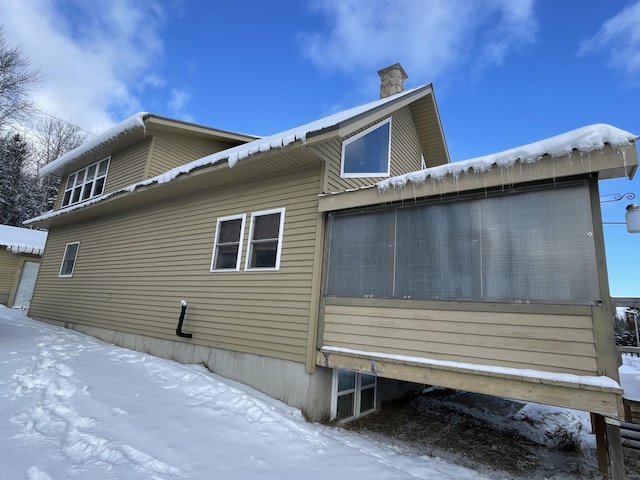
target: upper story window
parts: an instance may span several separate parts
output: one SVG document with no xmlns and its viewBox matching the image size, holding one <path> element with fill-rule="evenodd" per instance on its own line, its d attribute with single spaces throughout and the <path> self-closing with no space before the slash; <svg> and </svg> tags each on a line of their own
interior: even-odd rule
<svg viewBox="0 0 640 480">
<path fill-rule="evenodd" d="M 382 177 L 389 176 L 390 172 L 390 151 L 391 117 L 381 122 L 348 139 L 343 142 L 342 149 L 341 177 L 345 178 L 356 177 Z"/>
<path fill-rule="evenodd" d="M 278 270 L 280 266 L 285 209 L 280 207 L 279 209 L 269 210 L 252 213 L 249 235 L 249 243 L 245 270 Z"/>
<path fill-rule="evenodd" d="M 71 277 L 73 274 L 79 248 L 79 242 L 74 242 L 66 244 L 65 251 L 63 257 L 59 274 L 60 277 Z"/>
<path fill-rule="evenodd" d="M 90 165 L 69 175 L 67 179 L 62 205 L 63 207 L 75 204 L 103 194 L 110 158 L 110 156 L 100 161 Z"/>
<path fill-rule="evenodd" d="M 211 267 L 211 271 L 240 271 L 240 260 L 242 249 L 242 244 L 244 233 L 246 214 L 218 218 L 216 232 L 216 236 L 214 244 L 213 255 Z"/>
</svg>

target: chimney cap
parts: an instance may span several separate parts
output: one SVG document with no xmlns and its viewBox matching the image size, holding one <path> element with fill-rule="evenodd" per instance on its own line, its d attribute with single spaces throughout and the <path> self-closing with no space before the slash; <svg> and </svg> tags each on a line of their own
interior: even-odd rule
<svg viewBox="0 0 640 480">
<path fill-rule="evenodd" d="M 381 69 L 377 72 L 380 77 L 381 77 L 386 73 L 392 70 L 396 70 L 396 69 L 400 71 L 403 78 L 403 80 L 408 78 L 408 76 L 403 68 L 399 62 L 397 62 L 397 63 Z"/>
</svg>

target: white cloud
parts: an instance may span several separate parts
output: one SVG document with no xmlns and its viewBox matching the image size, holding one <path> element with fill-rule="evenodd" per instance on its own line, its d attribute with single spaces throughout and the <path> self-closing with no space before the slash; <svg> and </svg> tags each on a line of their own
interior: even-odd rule
<svg viewBox="0 0 640 480">
<path fill-rule="evenodd" d="M 164 12 L 161 6 L 153 0 L 144 1 L 126 0 L 64 0 L 53 2 L 46 0 L 22 0 L 16 1 L 0 2 L 0 17 L 9 45 L 20 45 L 24 56 L 28 58 L 34 68 L 40 68 L 43 82 L 33 96 L 36 108 L 71 121 L 90 131 L 99 132 L 140 108 L 139 93 L 145 88 L 162 85 L 158 67 L 163 57 L 163 45 L 159 33 L 164 21 Z"/>
<path fill-rule="evenodd" d="M 606 51 L 609 56 L 608 65 L 613 68 L 625 72 L 631 78 L 637 77 L 640 72 L 640 1 L 636 1 L 605 22 L 594 36 L 582 44 L 578 54 L 583 55 L 599 51 Z"/>
<path fill-rule="evenodd" d="M 193 122 L 193 118 L 190 114 L 185 113 L 184 108 L 190 99 L 190 95 L 187 91 L 180 89 L 173 88 L 170 93 L 170 98 L 167 105 L 170 111 L 173 116 L 182 120 L 190 122 Z"/>
<path fill-rule="evenodd" d="M 307 32 L 301 36 L 303 49 L 316 65 L 323 69 L 349 73 L 375 69 L 400 61 L 410 75 L 424 77 L 427 82 L 443 76 L 456 68 L 469 68 L 480 70 L 490 65 L 501 64 L 510 51 L 535 41 L 537 22 L 533 12 L 534 0 L 490 0 L 481 2 L 461 0 L 375 0 L 364 2 L 357 0 L 319 0 L 314 3 L 314 9 L 327 18 L 329 25 L 327 32 Z"/>
</svg>

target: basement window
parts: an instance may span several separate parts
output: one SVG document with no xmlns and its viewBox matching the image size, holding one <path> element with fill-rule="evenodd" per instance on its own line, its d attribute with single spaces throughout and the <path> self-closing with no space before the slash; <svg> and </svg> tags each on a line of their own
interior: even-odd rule
<svg viewBox="0 0 640 480">
<path fill-rule="evenodd" d="M 284 222 L 285 208 L 276 209 L 257 212 L 252 213 L 249 234 L 249 242 L 245 270 L 279 270 L 282 245 L 282 241 Z"/>
<path fill-rule="evenodd" d="M 71 205 L 85 201 L 100 195 L 103 193 L 110 160 L 110 156 L 82 169 L 70 174 L 67 179 L 62 204 L 63 207 Z"/>
<path fill-rule="evenodd" d="M 376 376 L 344 370 L 334 369 L 333 372 L 332 400 L 331 415 L 333 420 L 344 421 L 351 420 L 375 411 L 376 403 Z"/>
<path fill-rule="evenodd" d="M 391 127 L 391 117 L 385 120 L 344 141 L 342 145 L 342 153 L 341 178 L 367 177 L 388 177 L 390 174 L 390 149 Z"/>
<path fill-rule="evenodd" d="M 79 248 L 79 242 L 73 242 L 66 245 L 64 254 L 59 274 L 59 277 L 71 277 L 73 274 Z"/>
</svg>

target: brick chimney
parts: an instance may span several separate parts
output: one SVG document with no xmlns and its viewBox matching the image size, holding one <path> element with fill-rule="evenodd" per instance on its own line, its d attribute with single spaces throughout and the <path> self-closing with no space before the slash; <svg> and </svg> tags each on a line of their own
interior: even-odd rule
<svg viewBox="0 0 640 480">
<path fill-rule="evenodd" d="M 381 80 L 380 87 L 380 99 L 385 98 L 404 91 L 404 81 L 408 76 L 399 62 L 394 64 L 382 69 L 377 72 L 379 75 Z"/>
</svg>

